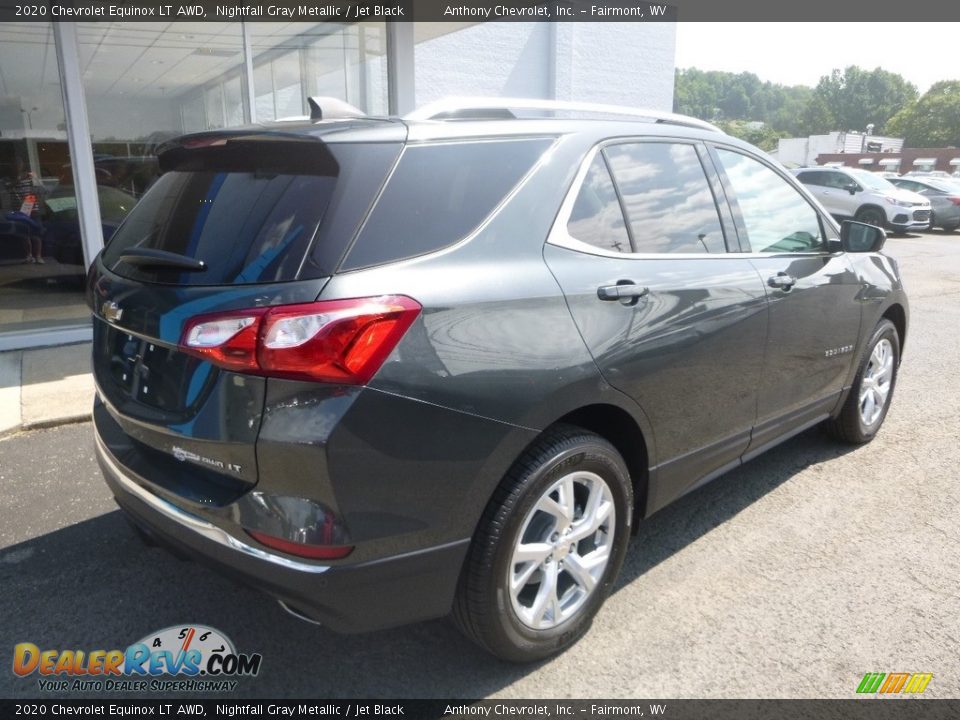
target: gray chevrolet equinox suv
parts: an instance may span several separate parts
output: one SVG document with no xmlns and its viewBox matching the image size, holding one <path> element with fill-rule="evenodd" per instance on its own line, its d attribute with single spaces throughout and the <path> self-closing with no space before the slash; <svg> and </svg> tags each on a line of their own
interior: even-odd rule
<svg viewBox="0 0 960 720">
<path fill-rule="evenodd" d="M 403 118 L 367 118 L 342 104 L 312 99 L 315 118 L 189 135 L 167 143 L 158 156 L 162 174 L 111 239 L 88 273 L 88 301 L 94 313 L 95 428 L 97 455 L 109 487 L 141 536 L 263 589 L 292 613 L 347 633 L 451 615 L 466 635 L 497 656 L 519 662 L 543 658 L 577 642 L 612 589 L 636 525 L 679 497 L 814 424 L 845 442 L 864 443 L 875 437 L 891 404 L 909 312 L 896 263 L 881 253 L 883 230 L 851 221 L 839 227 L 800 184 L 766 155 L 699 120 L 659 112 L 543 101 L 477 99 L 432 105 Z"/>
</svg>

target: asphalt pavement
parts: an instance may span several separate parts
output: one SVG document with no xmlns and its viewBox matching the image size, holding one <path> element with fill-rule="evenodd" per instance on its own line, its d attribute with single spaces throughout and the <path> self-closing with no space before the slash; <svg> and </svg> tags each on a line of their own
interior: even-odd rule
<svg viewBox="0 0 960 720">
<path fill-rule="evenodd" d="M 960 488 L 960 373 L 960 234 L 926 233 L 888 240 L 887 252 L 899 259 L 911 301 L 911 325 L 893 407 L 876 441 L 851 450 L 811 430 L 675 503 L 644 523 L 632 545 L 618 587 L 583 640 L 563 655 L 538 665 L 519 667 L 496 661 L 474 648 L 444 619 L 361 636 L 342 636 L 292 618 L 267 597 L 163 552 L 142 546 L 115 507 L 94 460 L 90 423 L 24 433 L 0 440 L 0 675 L 0 697 L 38 696 L 37 678 L 18 679 L 9 670 L 14 643 L 29 641 L 43 648 L 120 649 L 153 631 L 179 624 L 203 624 L 223 630 L 242 652 L 263 653 L 261 674 L 239 684 L 239 697 L 672 698 L 723 697 L 852 697 L 865 672 L 933 672 L 925 697 L 960 697 Z"/>
</svg>

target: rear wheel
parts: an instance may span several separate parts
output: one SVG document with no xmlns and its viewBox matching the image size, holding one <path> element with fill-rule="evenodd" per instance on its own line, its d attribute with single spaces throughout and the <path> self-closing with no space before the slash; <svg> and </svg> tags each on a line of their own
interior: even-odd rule
<svg viewBox="0 0 960 720">
<path fill-rule="evenodd" d="M 900 355 L 900 342 L 895 326 L 889 320 L 883 319 L 877 326 L 868 344 L 849 395 L 838 416 L 827 422 L 826 428 L 831 435 L 843 441 L 854 444 L 866 443 L 873 439 L 883 423 L 891 401 L 896 381 Z"/>
<path fill-rule="evenodd" d="M 632 488 L 626 467 L 618 452 L 603 438 L 577 428 L 559 426 L 543 436 L 524 453 L 504 479 L 485 512 L 466 559 L 454 607 L 454 620 L 467 636 L 498 657 L 515 662 L 535 661 L 566 649 L 584 635 L 610 591 L 622 564 L 630 532 Z"/>
</svg>

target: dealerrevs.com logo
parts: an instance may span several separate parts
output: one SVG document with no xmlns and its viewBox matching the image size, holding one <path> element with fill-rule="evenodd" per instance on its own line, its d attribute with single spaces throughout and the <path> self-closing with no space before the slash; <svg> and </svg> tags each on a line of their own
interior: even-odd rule
<svg viewBox="0 0 960 720">
<path fill-rule="evenodd" d="M 218 691 L 229 692 L 236 689 L 239 677 L 252 677 L 259 673 L 262 657 L 259 653 L 238 653 L 229 637 L 216 629 L 199 625 L 171 626 L 147 636 L 123 650 L 42 649 L 32 642 L 19 643 L 14 647 L 13 672 L 23 678 L 37 676 L 39 690 L 48 692 L 81 691 L 99 692 L 110 691 L 156 692 L 161 691 Z"/>
</svg>

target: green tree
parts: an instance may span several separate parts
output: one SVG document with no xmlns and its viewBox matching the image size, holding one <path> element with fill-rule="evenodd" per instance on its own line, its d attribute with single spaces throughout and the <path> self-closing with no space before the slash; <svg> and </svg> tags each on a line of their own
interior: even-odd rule
<svg viewBox="0 0 960 720">
<path fill-rule="evenodd" d="M 741 120 L 734 120 L 730 121 L 722 121 L 718 124 L 722 130 L 729 135 L 741 139 L 769 152 L 777 148 L 779 138 L 788 136 L 784 132 L 778 131 L 766 124 L 755 126 L 749 122 Z"/>
<path fill-rule="evenodd" d="M 891 118 L 887 125 L 887 131 L 892 134 L 904 138 L 907 147 L 942 147 L 953 146 L 960 147 L 960 81 L 952 80 L 935 83 L 917 102 L 907 105 Z"/>
<path fill-rule="evenodd" d="M 873 123 L 875 133 L 887 132 L 885 125 L 900 109 L 916 100 L 917 88 L 897 74 L 878 68 L 868 71 L 855 66 L 850 66 L 843 70 L 834 69 L 829 76 L 823 76 L 814 90 L 812 102 L 820 104 L 812 118 L 819 124 L 817 131 L 826 132 L 822 121 L 829 118 L 833 130 L 848 130 L 863 131 L 867 125 Z"/>
</svg>

